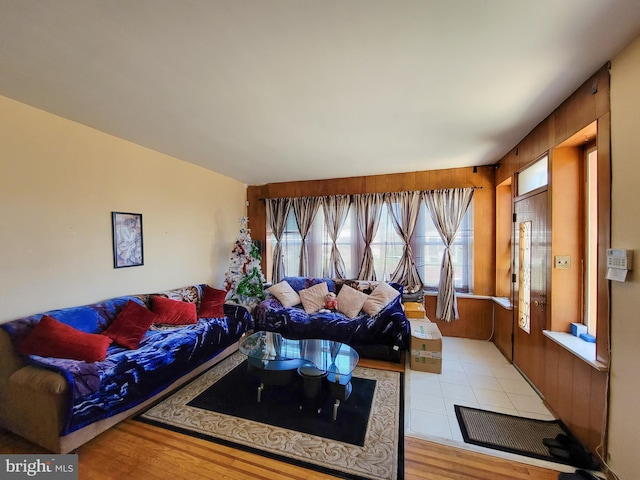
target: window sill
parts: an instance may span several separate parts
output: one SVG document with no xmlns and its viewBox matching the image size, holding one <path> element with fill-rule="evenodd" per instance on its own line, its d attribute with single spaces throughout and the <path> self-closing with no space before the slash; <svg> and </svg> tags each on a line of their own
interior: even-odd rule
<svg viewBox="0 0 640 480">
<path fill-rule="evenodd" d="M 513 308 L 512 304 L 510 299 L 506 297 L 492 297 L 492 299 L 495 303 L 508 310 L 512 310 Z"/>
<path fill-rule="evenodd" d="M 543 334 L 550 339 L 575 355 L 594 368 L 600 371 L 608 371 L 607 366 L 596 360 L 596 344 L 587 342 L 566 332 L 558 332 L 543 330 Z"/>
<path fill-rule="evenodd" d="M 505 297 L 497 297 L 482 295 L 478 295 L 466 293 L 456 293 L 456 298 L 465 298 L 478 299 L 491 300 L 504 308 L 511 311 L 513 307 L 509 298 Z M 425 291 L 424 294 L 426 296 L 433 297 L 437 297 L 437 292 L 431 291 Z"/>
<path fill-rule="evenodd" d="M 456 293 L 456 298 L 463 298 L 484 299 L 490 299 L 494 297 L 492 297 L 484 295 L 477 295 L 470 293 Z M 433 297 L 437 297 L 438 293 L 437 291 L 426 291 L 425 289 L 424 294 L 426 296 Z"/>
</svg>

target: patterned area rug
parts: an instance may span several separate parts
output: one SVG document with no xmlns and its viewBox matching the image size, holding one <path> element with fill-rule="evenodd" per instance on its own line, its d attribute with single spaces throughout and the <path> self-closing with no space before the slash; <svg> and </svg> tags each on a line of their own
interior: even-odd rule
<svg viewBox="0 0 640 480">
<path fill-rule="evenodd" d="M 564 425 L 560 420 L 549 421 L 519 417 L 474 408 L 455 405 L 455 411 L 462 433 L 465 442 L 485 447 L 554 462 L 561 461 L 557 458 L 552 456 L 542 441 L 546 438 L 554 438 L 559 434 L 571 435 Z"/>
<path fill-rule="evenodd" d="M 342 477 L 356 479 L 395 480 L 403 477 L 403 382 L 401 373 L 358 367 L 353 372 L 354 377 L 375 381 L 368 420 L 365 431 L 363 446 L 303 432 L 292 427 L 285 428 L 255 420 L 229 415 L 190 405 L 198 397 L 231 372 L 246 359 L 242 354 L 236 353 L 200 376 L 177 392 L 136 418 L 138 420 L 236 447 Z M 347 406 L 351 398 L 340 407 L 337 421 L 349 426 Z M 295 418 L 299 411 L 293 404 L 291 417 Z M 252 394 L 256 410 L 262 406 Z"/>
</svg>

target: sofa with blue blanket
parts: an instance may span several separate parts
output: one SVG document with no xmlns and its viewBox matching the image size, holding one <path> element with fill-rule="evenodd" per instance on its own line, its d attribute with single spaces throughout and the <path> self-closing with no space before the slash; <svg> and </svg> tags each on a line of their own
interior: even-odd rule
<svg viewBox="0 0 640 480">
<path fill-rule="evenodd" d="M 162 396 L 237 350 L 237 342 L 254 323 L 244 306 L 224 304 L 224 292 L 202 284 L 158 293 L 118 297 L 95 304 L 66 308 L 11 321 L 0 325 L 0 426 L 55 452 L 64 453 L 71 451 L 120 421 L 143 409 Z"/>
<path fill-rule="evenodd" d="M 297 339 L 321 338 L 348 344 L 358 352 L 361 357 L 400 361 L 402 352 L 409 348 L 410 338 L 410 327 L 402 306 L 402 285 L 396 283 L 304 277 L 287 277 L 269 288 L 267 298 L 258 305 L 254 312 L 255 329 L 276 332 L 288 338 Z"/>
</svg>

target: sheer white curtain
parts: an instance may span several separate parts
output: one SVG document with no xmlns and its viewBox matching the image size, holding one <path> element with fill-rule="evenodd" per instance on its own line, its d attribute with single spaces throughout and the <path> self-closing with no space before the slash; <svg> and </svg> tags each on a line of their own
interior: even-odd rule
<svg viewBox="0 0 640 480">
<path fill-rule="evenodd" d="M 449 322 L 458 318 L 457 300 L 455 290 L 453 264 L 450 249 L 467 210 L 473 197 L 474 189 L 470 188 L 429 191 L 424 193 L 424 200 L 436 227 L 445 245 L 441 267 L 437 300 L 436 317 Z"/>
<path fill-rule="evenodd" d="M 329 237 L 331 242 L 330 253 L 328 263 L 323 262 L 326 266 L 323 272 L 323 276 L 329 278 L 338 278 L 342 279 L 346 277 L 345 264 L 338 248 L 337 243 L 338 238 L 346 220 L 352 198 L 348 195 L 324 196 L 323 203 L 323 209 L 325 221 L 325 228 Z"/>
<path fill-rule="evenodd" d="M 383 205 L 384 198 L 383 194 L 374 194 L 354 195 L 354 202 L 356 209 L 356 217 L 357 225 L 364 243 L 364 252 L 358 278 L 362 280 L 376 280 L 374 261 L 371 244 L 376 234 L 379 225 L 381 209 Z"/>
<path fill-rule="evenodd" d="M 301 237 L 301 241 L 300 256 L 298 274 L 301 276 L 309 276 L 309 264 L 307 247 L 306 242 L 309 232 L 322 201 L 322 197 L 299 197 L 293 199 L 293 210 L 295 215 L 296 221 Z"/>
<path fill-rule="evenodd" d="M 439 289 L 445 245 L 426 204 L 415 201 L 424 192 L 407 192 L 370 195 L 343 195 L 323 197 L 314 219 L 305 236 L 305 245 L 307 264 L 307 276 L 338 278 L 392 280 L 405 285 L 408 291 L 420 284 L 434 292 Z M 269 237 L 271 258 L 269 258 L 271 276 L 270 281 L 277 282 L 285 276 L 299 275 L 302 255 L 302 236 L 292 204 L 293 199 L 267 199 L 268 224 L 273 235 Z M 456 292 L 473 292 L 473 202 L 471 201 L 453 242 L 449 244 L 448 252 L 454 267 L 454 285 Z M 365 238 L 369 224 L 371 237 Z M 367 249 L 369 261 L 364 260 Z M 360 209 L 355 207 L 360 201 Z"/>
<path fill-rule="evenodd" d="M 414 292 L 420 290 L 423 286 L 423 284 L 415 264 L 412 247 L 410 242 L 417 222 L 421 199 L 421 193 L 414 190 L 414 192 L 397 192 L 386 194 L 386 201 L 390 217 L 396 232 L 404 243 L 402 255 L 397 266 L 391 275 L 391 280 L 406 286 L 408 291 Z"/>
<path fill-rule="evenodd" d="M 288 216 L 291 204 L 291 198 L 272 198 L 266 200 L 267 217 L 273 234 L 275 238 L 275 243 L 273 251 L 272 282 L 277 283 L 285 276 L 284 261 L 281 241 L 283 233 L 285 229 Z"/>
</svg>

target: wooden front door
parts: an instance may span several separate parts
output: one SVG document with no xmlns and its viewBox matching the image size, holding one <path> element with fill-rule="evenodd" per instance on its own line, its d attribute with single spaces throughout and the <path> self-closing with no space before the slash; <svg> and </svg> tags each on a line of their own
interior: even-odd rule
<svg viewBox="0 0 640 480">
<path fill-rule="evenodd" d="M 515 277 L 513 302 L 514 308 L 514 329 L 513 362 L 534 385 L 542 385 L 544 362 L 544 337 L 542 331 L 547 328 L 547 276 L 551 237 L 547 219 L 547 190 L 516 200 L 514 207 L 515 214 L 514 229 L 514 269 Z"/>
</svg>

